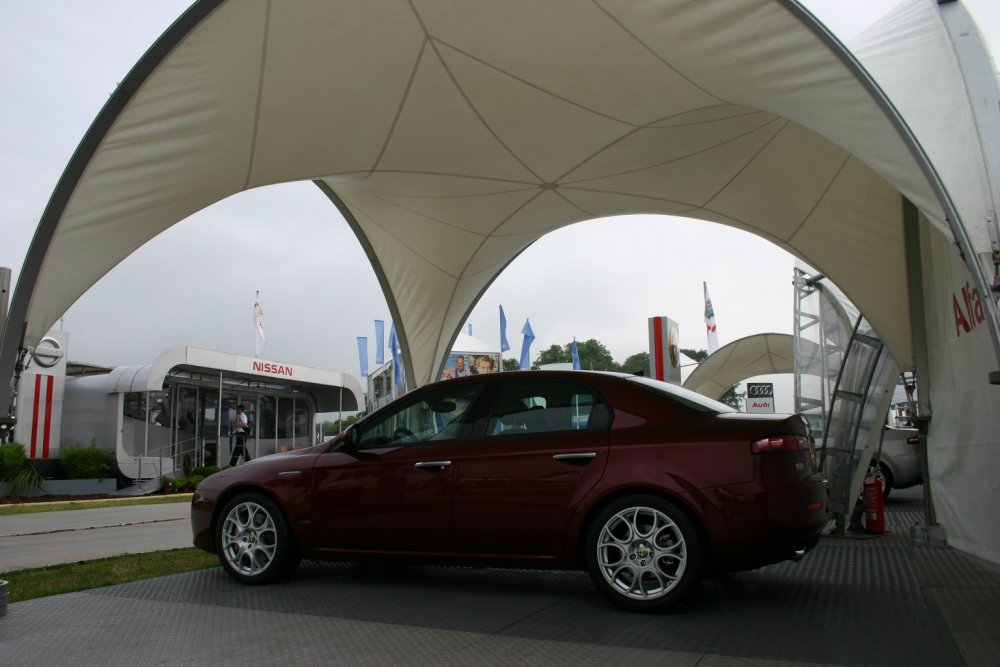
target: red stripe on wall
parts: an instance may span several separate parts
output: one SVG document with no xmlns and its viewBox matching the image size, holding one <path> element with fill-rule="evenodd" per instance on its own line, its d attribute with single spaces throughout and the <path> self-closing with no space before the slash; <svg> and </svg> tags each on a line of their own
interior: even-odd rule
<svg viewBox="0 0 1000 667">
<path fill-rule="evenodd" d="M 658 380 L 664 380 L 664 369 L 665 365 L 664 361 L 663 344 L 663 326 L 662 317 L 653 317 L 654 333 L 654 360 L 655 378 Z"/>
<path fill-rule="evenodd" d="M 41 384 L 41 376 L 35 375 L 34 397 L 32 417 L 32 426 L 30 452 L 30 458 L 37 458 L 37 443 L 38 419 Z"/>
<path fill-rule="evenodd" d="M 54 376 L 50 375 L 46 377 L 46 398 L 43 441 L 42 452 L 42 459 L 49 459 L 50 438 L 51 434 L 52 418 L 53 391 L 54 385 Z"/>
</svg>

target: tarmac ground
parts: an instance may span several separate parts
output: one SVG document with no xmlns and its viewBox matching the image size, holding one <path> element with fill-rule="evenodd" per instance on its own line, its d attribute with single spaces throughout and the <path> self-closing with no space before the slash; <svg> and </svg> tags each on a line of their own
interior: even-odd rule
<svg viewBox="0 0 1000 667">
<path fill-rule="evenodd" d="M 0 623 L 0 662 L 4 665 L 264 664 L 401 665 L 668 665 L 780 667 L 798 665 L 996 665 L 1000 647 L 1000 566 L 948 547 L 913 546 L 908 527 L 924 523 L 920 489 L 894 493 L 887 506 L 887 534 L 876 537 L 827 537 L 800 562 L 710 577 L 680 610 L 652 616 L 623 612 L 609 605 L 582 572 L 340 564 L 305 562 L 286 583 L 256 587 L 238 585 L 217 568 L 10 604 Z M 82 544 L 98 534 L 92 529 L 75 530 Z M 184 526 L 188 547 L 191 531 L 183 520 L 163 519 Z M 10 538 L 0 529 L 0 556 Z"/>
</svg>

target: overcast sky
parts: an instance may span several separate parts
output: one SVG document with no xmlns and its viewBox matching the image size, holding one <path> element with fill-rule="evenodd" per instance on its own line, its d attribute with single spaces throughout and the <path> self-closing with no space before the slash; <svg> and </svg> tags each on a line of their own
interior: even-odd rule
<svg viewBox="0 0 1000 667">
<path fill-rule="evenodd" d="M 62 327 L 70 336 L 70 359 L 109 365 L 147 363 L 172 344 L 185 344 L 253 356 L 254 342 L 251 313 L 255 290 L 262 292 L 267 359 L 359 374 L 356 336 L 366 336 L 374 359 L 374 319 L 390 320 L 387 305 L 363 251 L 345 222 L 314 185 L 299 182 L 236 195 L 181 222 L 133 254 L 91 289 L 67 312 Z M 536 336 L 531 357 L 551 345 L 594 338 L 603 342 L 617 360 L 647 349 L 647 317 L 664 314 L 679 322 L 682 347 L 704 348 L 702 281 L 708 281 L 722 345 L 755 332 L 792 332 L 792 256 L 753 235 L 718 225 L 668 217 L 632 216 L 583 223 L 547 235 L 515 260 L 486 293 L 469 320 L 475 336 L 495 345 L 499 342 L 498 305 L 505 306 L 512 357 L 518 355 L 524 318 L 530 318 Z M 109 95 L 141 55 L 190 4 L 187 0 L 47 0 L 4 3 L 0 34 L 0 264 L 13 269 L 15 282 L 35 227 L 67 161 Z M 813 0 L 805 3 L 845 40 L 896 4 L 891 0 Z M 1000 4 L 993 0 L 967 0 L 992 45 L 1000 45 Z"/>
</svg>

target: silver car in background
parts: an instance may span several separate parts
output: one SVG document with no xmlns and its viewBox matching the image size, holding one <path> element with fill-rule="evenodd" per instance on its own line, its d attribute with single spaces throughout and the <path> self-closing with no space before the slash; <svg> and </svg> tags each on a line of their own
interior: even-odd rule
<svg viewBox="0 0 1000 667">
<path fill-rule="evenodd" d="M 914 428 L 887 426 L 883 429 L 880 453 L 872 462 L 873 471 L 882 480 L 883 496 L 887 500 L 892 489 L 903 489 L 923 484 L 919 446 L 918 430 Z"/>
</svg>

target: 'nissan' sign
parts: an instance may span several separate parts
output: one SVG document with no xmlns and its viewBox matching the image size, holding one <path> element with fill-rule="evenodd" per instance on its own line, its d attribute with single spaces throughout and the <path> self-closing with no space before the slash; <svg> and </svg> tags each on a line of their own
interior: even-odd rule
<svg viewBox="0 0 1000 667">
<path fill-rule="evenodd" d="M 747 383 L 746 406 L 746 412 L 751 413 L 775 413 L 773 383 Z"/>
</svg>

